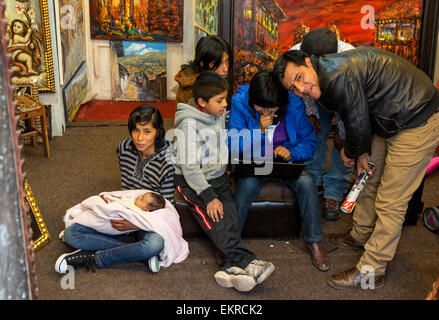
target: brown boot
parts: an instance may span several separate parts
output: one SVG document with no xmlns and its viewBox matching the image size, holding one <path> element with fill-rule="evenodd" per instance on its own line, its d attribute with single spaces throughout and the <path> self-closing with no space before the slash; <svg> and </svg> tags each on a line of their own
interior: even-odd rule
<svg viewBox="0 0 439 320">
<path fill-rule="evenodd" d="M 314 266 L 319 270 L 325 272 L 329 270 L 329 268 L 328 259 L 326 254 L 322 247 L 321 241 L 312 243 L 305 241 L 304 242 L 305 246 L 311 255 L 312 261 L 313 266 Z"/>
<path fill-rule="evenodd" d="M 374 289 L 379 288 L 384 286 L 384 275 L 375 276 L 362 282 L 363 277 L 369 276 L 368 274 L 364 274 L 359 271 L 355 266 L 354 268 L 341 272 L 334 274 L 329 277 L 327 281 L 329 285 L 333 288 L 338 289 L 355 288 L 368 289 Z"/>
<path fill-rule="evenodd" d="M 364 245 L 363 243 L 356 240 L 351 236 L 349 232 L 345 234 L 331 234 L 327 235 L 325 239 L 330 243 L 335 245 L 340 248 L 351 249 L 358 250 L 363 249 Z"/>
</svg>

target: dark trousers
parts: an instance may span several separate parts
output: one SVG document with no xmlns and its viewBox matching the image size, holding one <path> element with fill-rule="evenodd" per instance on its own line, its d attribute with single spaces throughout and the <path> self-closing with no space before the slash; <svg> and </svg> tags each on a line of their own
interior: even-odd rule
<svg viewBox="0 0 439 320">
<path fill-rule="evenodd" d="M 237 266 L 244 269 L 250 262 L 256 258 L 254 254 L 246 248 L 242 241 L 238 227 L 236 206 L 230 190 L 230 184 L 228 180 L 228 175 L 224 176 L 209 182 L 223 205 L 223 218 L 215 223 L 207 214 L 206 206 L 194 191 L 181 179 L 175 179 L 175 185 L 178 191 L 188 203 L 194 217 L 207 235 L 215 245 L 223 254 L 225 258 L 225 268 L 232 266 Z"/>
</svg>

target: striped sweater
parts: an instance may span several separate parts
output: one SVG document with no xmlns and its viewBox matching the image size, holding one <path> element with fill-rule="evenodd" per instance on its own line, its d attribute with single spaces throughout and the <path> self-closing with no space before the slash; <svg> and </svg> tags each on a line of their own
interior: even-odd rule
<svg viewBox="0 0 439 320">
<path fill-rule="evenodd" d="M 158 152 L 143 160 L 141 159 L 140 152 L 137 151 L 132 143 L 132 138 L 120 141 L 117 151 L 121 173 L 121 181 L 122 189 L 128 190 L 141 189 L 148 189 L 159 193 L 173 204 L 174 202 L 174 167 L 171 161 L 166 160 L 166 158 L 170 159 L 172 152 L 172 143 L 167 141 L 165 146 Z"/>
</svg>

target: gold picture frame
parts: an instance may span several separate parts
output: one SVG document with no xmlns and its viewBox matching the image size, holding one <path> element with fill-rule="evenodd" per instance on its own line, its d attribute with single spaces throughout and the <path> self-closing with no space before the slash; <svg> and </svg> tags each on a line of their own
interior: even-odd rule
<svg viewBox="0 0 439 320">
<path fill-rule="evenodd" d="M 34 196 L 30 187 L 30 184 L 26 178 L 24 183 L 25 187 L 25 195 L 26 201 L 29 206 L 31 213 L 31 228 L 33 232 L 32 236 L 33 248 L 34 252 L 36 252 L 40 249 L 51 240 L 51 238 L 48 230 Z"/>
<path fill-rule="evenodd" d="M 48 0 L 10 0 L 6 2 L 6 8 L 5 12 L 7 25 L 7 31 L 9 35 L 8 49 L 10 55 L 11 81 L 22 80 L 35 81 L 38 88 L 39 92 L 55 92 L 55 83 L 51 33 L 50 28 L 50 22 Z"/>
</svg>

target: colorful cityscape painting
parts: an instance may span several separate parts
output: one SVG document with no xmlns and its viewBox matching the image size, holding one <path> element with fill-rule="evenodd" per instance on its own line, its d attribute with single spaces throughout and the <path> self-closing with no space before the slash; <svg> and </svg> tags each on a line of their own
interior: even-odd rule
<svg viewBox="0 0 439 320">
<path fill-rule="evenodd" d="M 96 39 L 119 40 L 138 41 L 153 41 L 182 42 L 183 38 L 183 0 L 90 0 L 90 16 L 91 38 Z"/>
</svg>

